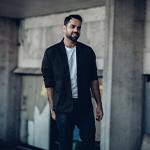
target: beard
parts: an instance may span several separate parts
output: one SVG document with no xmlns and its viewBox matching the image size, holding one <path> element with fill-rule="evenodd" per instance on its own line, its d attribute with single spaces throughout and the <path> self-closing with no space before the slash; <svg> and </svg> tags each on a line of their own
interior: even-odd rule
<svg viewBox="0 0 150 150">
<path fill-rule="evenodd" d="M 80 34 L 76 32 L 77 33 L 74 33 L 70 34 L 66 33 L 66 37 L 72 41 L 72 42 L 76 42 L 80 36 Z"/>
</svg>

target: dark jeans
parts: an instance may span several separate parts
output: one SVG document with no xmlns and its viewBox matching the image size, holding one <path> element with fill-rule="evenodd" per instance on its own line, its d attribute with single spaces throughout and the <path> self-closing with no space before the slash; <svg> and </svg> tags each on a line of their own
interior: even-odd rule
<svg viewBox="0 0 150 150">
<path fill-rule="evenodd" d="M 77 100 L 75 103 L 74 101 L 74 108 L 73 112 L 69 113 L 56 113 L 56 122 L 58 130 L 59 136 L 59 140 L 60 144 L 59 146 L 59 150 L 72 150 L 72 146 L 73 134 L 74 125 L 77 125 L 80 131 L 80 137 L 82 141 L 82 149 L 80 150 L 92 150 L 94 149 L 95 135 L 95 121 L 93 111 L 85 113 L 86 114 L 81 114 L 80 111 Z"/>
</svg>

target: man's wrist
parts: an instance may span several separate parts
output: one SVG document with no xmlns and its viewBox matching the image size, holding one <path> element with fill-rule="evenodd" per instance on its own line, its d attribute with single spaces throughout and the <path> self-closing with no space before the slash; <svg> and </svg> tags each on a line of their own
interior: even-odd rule
<svg viewBox="0 0 150 150">
<path fill-rule="evenodd" d="M 102 108 L 102 104 L 103 103 L 99 102 L 97 103 L 97 107 L 98 107 Z"/>
</svg>

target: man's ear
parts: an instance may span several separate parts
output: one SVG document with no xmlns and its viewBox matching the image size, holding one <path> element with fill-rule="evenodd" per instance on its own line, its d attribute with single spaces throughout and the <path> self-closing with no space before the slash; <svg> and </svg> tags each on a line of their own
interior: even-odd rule
<svg viewBox="0 0 150 150">
<path fill-rule="evenodd" d="M 66 26 L 64 24 L 63 29 L 64 32 L 66 30 Z"/>
</svg>

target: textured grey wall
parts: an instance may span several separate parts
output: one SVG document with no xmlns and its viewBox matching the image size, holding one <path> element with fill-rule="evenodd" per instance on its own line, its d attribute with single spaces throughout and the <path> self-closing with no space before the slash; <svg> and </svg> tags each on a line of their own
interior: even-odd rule
<svg viewBox="0 0 150 150">
<path fill-rule="evenodd" d="M 142 105 L 143 101 L 142 88 L 143 59 L 144 41 L 144 14 L 145 6 L 143 0 L 129 0 L 123 1 L 113 0 L 107 0 L 106 10 L 107 12 L 107 42 L 106 44 L 107 48 L 107 54 L 105 59 L 104 72 L 104 88 L 103 103 L 104 105 L 105 115 L 102 126 L 102 133 L 101 150 L 138 150 L 140 146 L 141 142 L 142 116 Z"/>
<path fill-rule="evenodd" d="M 81 32 L 81 36 L 79 40 L 85 43 L 91 45 L 95 52 L 96 52 L 97 58 L 98 68 L 101 69 L 103 68 L 103 63 L 104 47 L 105 41 L 104 43 L 105 36 L 104 38 L 105 32 L 104 24 L 105 16 L 105 7 L 95 7 L 97 8 L 93 8 L 77 11 L 73 11 L 68 13 L 56 14 L 41 17 L 29 18 L 22 21 L 21 24 L 19 35 L 20 46 L 19 49 L 19 67 L 28 67 L 35 68 L 33 67 L 40 68 L 41 66 L 41 62 L 43 55 L 43 53 L 47 47 L 61 40 L 63 36 L 63 22 L 65 17 L 70 14 L 77 13 L 75 14 L 80 14 L 83 18 L 83 26 Z"/>
</svg>

